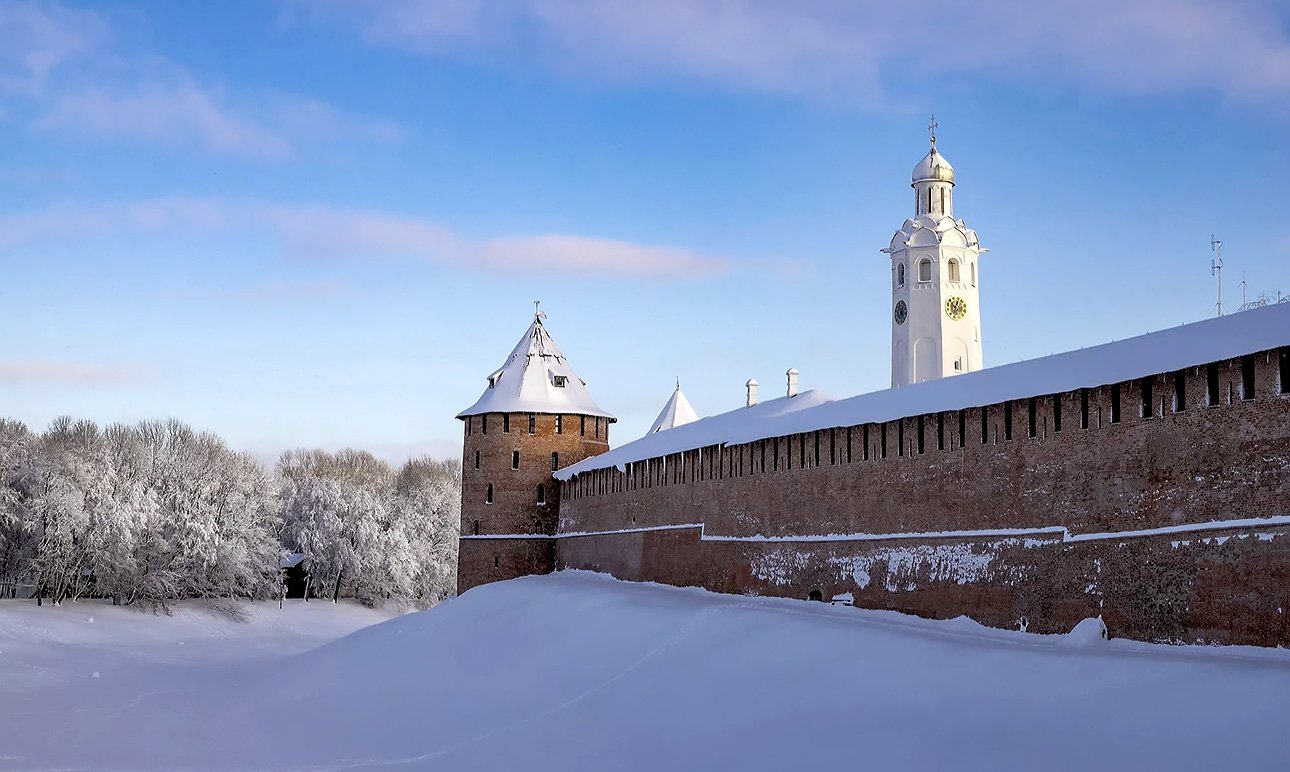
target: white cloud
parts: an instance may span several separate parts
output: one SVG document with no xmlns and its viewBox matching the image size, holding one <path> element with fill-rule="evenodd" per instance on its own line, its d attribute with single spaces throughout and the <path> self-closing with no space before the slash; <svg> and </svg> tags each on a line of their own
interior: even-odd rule
<svg viewBox="0 0 1290 772">
<path fill-rule="evenodd" d="M 0 384 L 23 385 L 79 384 L 84 385 L 114 385 L 136 378 L 138 374 L 130 369 L 118 367 L 108 367 L 69 362 L 47 361 L 20 361 L 16 362 L 0 362 Z"/>
<path fill-rule="evenodd" d="M 350 258 L 401 257 L 500 271 L 516 271 L 532 274 L 548 272 L 608 274 L 665 278 L 696 277 L 728 270 L 727 261 L 676 247 L 635 244 L 612 239 L 556 234 L 516 236 L 479 240 L 469 238 L 436 223 L 414 217 L 345 209 L 276 207 L 268 215 L 277 232 L 297 253 Z"/>
<path fill-rule="evenodd" d="M 57 96 L 37 122 L 37 126 L 141 141 L 193 141 L 208 150 L 266 157 L 286 157 L 294 151 L 291 141 L 269 127 L 231 111 L 213 94 L 191 83 L 179 84 L 149 84 L 128 92 L 115 92 L 104 89 L 76 91 Z"/>
<path fill-rule="evenodd" d="M 58 4 L 13 0 L 0 6 L 0 117 L 27 122 L 43 131 L 137 142 L 192 146 L 221 154 L 277 159 L 298 155 L 303 148 L 349 141 L 382 142 L 398 138 L 400 130 L 389 122 L 347 114 L 320 100 L 306 96 L 263 89 L 238 89 L 197 80 L 181 64 L 111 39 L 112 17 L 89 11 L 70 11 Z"/>
<path fill-rule="evenodd" d="M 1266 0 L 1233 3 L 1226 0 L 1053 0 L 956 0 L 917 7 L 880 0 L 650 0 L 391 0 L 377 4 L 351 0 L 296 3 L 306 14 L 340 16 L 370 41 L 433 54 L 468 51 L 486 55 L 531 51 L 546 64 L 592 77 L 680 75 L 746 88 L 783 92 L 839 91 L 874 99 L 882 98 L 882 83 L 908 83 L 911 76 L 923 82 L 942 74 L 987 73 L 1027 83 L 1075 82 L 1111 91 L 1160 92 L 1200 88 L 1242 99 L 1276 101 L 1290 93 L 1290 50 L 1284 4 Z"/>
<path fill-rule="evenodd" d="M 143 234 L 167 231 L 198 233 L 216 230 L 267 233 L 293 256 L 315 259 L 405 259 L 499 272 L 588 274 L 659 278 L 694 278 L 725 272 L 733 266 L 728 260 L 675 246 L 637 244 L 609 238 L 562 234 L 521 235 L 482 239 L 470 237 L 429 219 L 377 211 L 317 206 L 262 205 L 207 199 L 174 198 L 100 206 L 55 208 L 48 210 L 0 214 L 0 251 L 48 239 L 73 239 L 119 233 Z M 306 287 L 249 288 L 247 298 L 296 293 L 340 293 L 344 287 L 326 284 Z"/>
<path fill-rule="evenodd" d="M 39 92 L 55 69 L 89 51 L 105 35 L 105 27 L 100 17 L 92 12 L 70 10 L 58 5 L 13 1 L 0 4 L 0 90 L 28 94 Z"/>
</svg>

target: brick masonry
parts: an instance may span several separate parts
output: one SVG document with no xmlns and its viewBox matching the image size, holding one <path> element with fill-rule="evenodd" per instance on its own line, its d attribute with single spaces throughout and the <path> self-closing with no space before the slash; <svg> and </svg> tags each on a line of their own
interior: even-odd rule
<svg viewBox="0 0 1290 772">
<path fill-rule="evenodd" d="M 610 421 L 593 416 L 516 413 L 491 413 L 463 418 L 464 441 L 462 487 L 461 534 L 465 536 L 522 535 L 554 535 L 560 506 L 560 487 L 552 476 L 553 466 L 563 467 L 608 450 Z M 554 569 L 554 546 L 550 540 L 526 539 L 463 539 L 459 546 L 458 593 L 482 583 L 531 574 L 548 573 Z M 539 485 L 543 501 L 539 503 Z"/>
<path fill-rule="evenodd" d="M 1156 641 L 1290 645 L 1290 525 L 1066 542 L 1059 534 L 833 541 L 722 541 L 718 538 L 797 537 L 828 534 L 894 534 L 1064 527 L 1073 535 L 1123 532 L 1290 514 L 1290 395 L 1281 393 L 1285 351 L 1270 351 L 1146 379 L 971 409 L 761 440 L 728 448 L 710 447 L 614 469 L 586 472 L 564 484 L 558 525 L 561 535 L 702 523 L 699 527 L 594 536 L 563 536 L 553 541 L 555 566 L 603 571 L 625 579 L 707 587 L 715 591 L 790 596 L 853 594 L 856 605 L 937 617 L 969 616 L 986 625 L 1061 632 L 1088 616 L 1103 615 L 1113 635 Z M 1255 386 L 1248 400 L 1242 381 L 1252 367 Z M 1185 405 L 1177 410 L 1178 380 Z"/>
</svg>

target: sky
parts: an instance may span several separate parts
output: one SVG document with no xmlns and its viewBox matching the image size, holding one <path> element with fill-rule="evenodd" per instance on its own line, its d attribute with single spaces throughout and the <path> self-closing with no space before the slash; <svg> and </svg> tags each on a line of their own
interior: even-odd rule
<svg viewBox="0 0 1290 772">
<path fill-rule="evenodd" d="M 391 460 L 460 454 L 462 428 L 454 415 L 474 402 L 542 305 L 548 328 L 601 407 L 619 416 L 614 445 L 643 435 L 679 380 L 700 416 L 741 406 L 745 379 L 757 377 L 764 397 L 779 393 L 788 367 L 799 369 L 801 385 L 844 397 L 887 387 L 890 375 L 889 238 L 912 213 L 909 172 L 927 150 L 929 116 L 936 114 L 938 147 L 956 168 L 955 210 L 986 246 L 979 283 L 985 364 L 1003 364 L 1191 322 L 1215 314 L 1211 235 L 1223 240 L 1225 309 L 1263 294 L 1290 293 L 1284 174 L 1290 162 L 1290 5 L 1268 0 L 1094 0 L 935 2 L 914 13 L 887 2 L 726 0 L 256 0 L 75 3 L 4 0 L 0 15 L 0 413 L 38 429 L 64 414 L 104 423 L 176 416 L 268 461 L 292 447 L 364 448 Z"/>
</svg>

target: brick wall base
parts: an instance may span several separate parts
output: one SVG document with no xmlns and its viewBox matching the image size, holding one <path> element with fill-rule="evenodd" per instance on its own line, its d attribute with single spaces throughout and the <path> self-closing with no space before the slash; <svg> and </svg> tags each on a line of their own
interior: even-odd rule
<svg viewBox="0 0 1290 772">
<path fill-rule="evenodd" d="M 1290 528 L 1239 529 L 1066 543 L 1059 536 L 992 538 L 977 540 L 944 539 L 767 543 L 702 540 L 697 528 L 566 538 L 557 541 L 557 567 L 603 571 L 622 579 L 702 587 L 715 591 L 807 598 L 814 589 L 825 599 L 851 592 L 858 607 L 893 610 L 934 619 L 965 615 L 985 625 L 1044 633 L 1066 632 L 1083 618 L 1101 615 L 1113 636 L 1158 642 L 1290 646 Z"/>
</svg>

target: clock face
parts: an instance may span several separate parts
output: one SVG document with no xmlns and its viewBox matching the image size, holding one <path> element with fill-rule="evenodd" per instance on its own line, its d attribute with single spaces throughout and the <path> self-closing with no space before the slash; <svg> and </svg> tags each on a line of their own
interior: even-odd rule
<svg viewBox="0 0 1290 772">
<path fill-rule="evenodd" d="M 893 314 L 894 320 L 897 325 L 902 325 L 907 317 L 907 307 L 905 302 L 902 300 L 896 303 Z"/>
<path fill-rule="evenodd" d="M 945 308 L 947 316 L 952 320 L 957 321 L 963 319 L 967 313 L 967 303 L 963 298 L 955 296 L 950 298 L 946 301 Z"/>
</svg>

